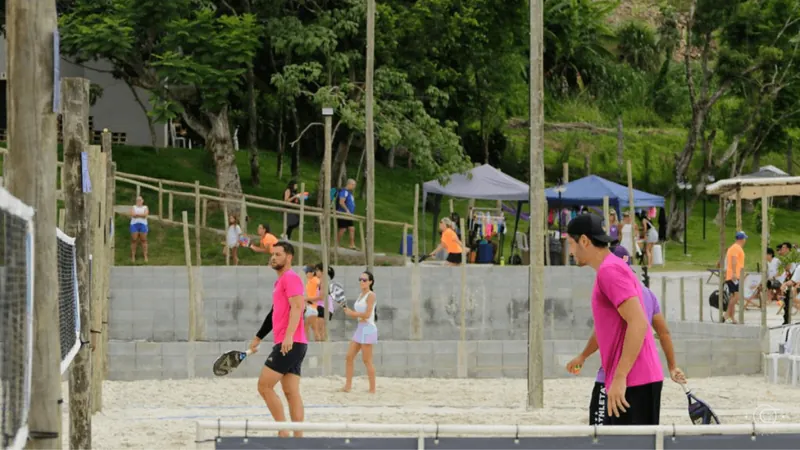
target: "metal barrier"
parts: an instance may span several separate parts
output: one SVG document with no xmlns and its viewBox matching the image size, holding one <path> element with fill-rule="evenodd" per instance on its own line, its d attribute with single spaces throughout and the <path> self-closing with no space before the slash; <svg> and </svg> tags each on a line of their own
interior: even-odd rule
<svg viewBox="0 0 800 450">
<path fill-rule="evenodd" d="M 689 425 L 629 426 L 582 426 L 562 425 L 540 426 L 490 425 L 383 424 L 327 423 L 287 423 L 247 421 L 218 421 L 197 421 L 197 446 L 214 443 L 216 449 L 244 449 L 267 448 L 295 449 L 308 448 L 351 449 L 487 449 L 500 450 L 526 448 L 591 449 L 697 449 L 797 449 L 800 441 L 800 424 L 749 424 L 697 426 Z M 408 434 L 416 437 L 351 438 L 347 437 L 313 437 L 298 439 L 289 439 L 274 437 L 247 436 L 249 432 L 277 431 L 281 429 L 314 432 L 384 434 Z M 244 436 L 222 437 L 222 432 L 245 432 Z M 214 438 L 205 439 L 207 431 L 215 432 Z M 463 437 L 463 435 L 480 436 L 484 437 Z"/>
</svg>

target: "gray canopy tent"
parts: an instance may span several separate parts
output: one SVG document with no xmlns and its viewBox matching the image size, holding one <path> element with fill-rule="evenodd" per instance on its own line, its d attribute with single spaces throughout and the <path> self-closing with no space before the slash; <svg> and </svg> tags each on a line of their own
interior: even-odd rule
<svg viewBox="0 0 800 450">
<path fill-rule="evenodd" d="M 436 180 L 428 181 L 423 184 L 423 204 L 425 206 L 428 194 L 447 197 L 481 200 L 510 201 L 517 201 L 514 237 L 518 227 L 522 203 L 529 200 L 530 190 L 529 185 L 514 178 L 487 164 L 475 167 L 466 173 L 452 175 L 445 185 Z M 440 202 L 437 202 L 434 212 L 432 236 L 435 242 L 437 230 L 436 226 L 439 220 Z M 504 238 L 501 234 L 500 251 L 500 258 L 502 258 Z"/>
</svg>

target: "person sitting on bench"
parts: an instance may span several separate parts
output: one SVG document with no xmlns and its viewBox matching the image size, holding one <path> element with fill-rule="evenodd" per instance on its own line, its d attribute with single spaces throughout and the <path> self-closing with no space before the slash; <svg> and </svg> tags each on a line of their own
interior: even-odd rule
<svg viewBox="0 0 800 450">
<path fill-rule="evenodd" d="M 775 256 L 775 252 L 772 248 L 768 248 L 766 256 L 767 264 L 767 286 L 769 297 L 771 301 L 779 301 L 778 296 L 778 290 L 780 289 L 782 282 L 778 280 L 780 268 L 780 260 Z M 762 289 L 762 283 L 759 283 L 751 296 L 746 299 L 746 307 L 751 307 L 760 308 L 760 297 Z M 756 304 L 756 299 L 759 302 Z"/>
</svg>

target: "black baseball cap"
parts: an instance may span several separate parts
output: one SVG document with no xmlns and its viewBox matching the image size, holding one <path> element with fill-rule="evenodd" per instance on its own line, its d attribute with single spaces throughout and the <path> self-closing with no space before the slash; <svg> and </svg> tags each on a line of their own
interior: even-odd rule
<svg viewBox="0 0 800 450">
<path fill-rule="evenodd" d="M 584 235 L 590 238 L 603 243 L 609 243 L 614 240 L 607 234 L 603 228 L 603 219 L 599 216 L 592 213 L 575 216 L 575 218 L 570 221 L 567 227 L 567 234 L 573 236 L 579 236 Z"/>
</svg>

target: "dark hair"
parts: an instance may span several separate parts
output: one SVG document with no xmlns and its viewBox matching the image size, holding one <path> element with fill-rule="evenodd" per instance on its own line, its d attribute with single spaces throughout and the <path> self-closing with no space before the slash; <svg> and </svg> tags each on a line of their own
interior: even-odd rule
<svg viewBox="0 0 800 450">
<path fill-rule="evenodd" d="M 366 270 L 362 273 L 367 275 L 369 282 L 369 287 L 370 291 L 373 291 L 374 283 L 374 278 L 373 274 L 369 271 Z"/>
<path fill-rule="evenodd" d="M 295 181 L 297 180 L 293 179 L 289 181 L 287 185 L 287 189 L 294 193 L 295 189 L 295 185 L 299 184 Z"/>
<path fill-rule="evenodd" d="M 328 276 L 330 280 L 334 279 L 335 275 L 335 271 L 333 267 L 329 265 L 328 268 Z M 322 272 L 324 268 L 322 263 L 317 263 L 314 267 L 315 271 L 317 271 Z"/>
<path fill-rule="evenodd" d="M 294 255 L 294 248 L 292 244 L 286 241 L 279 241 L 273 245 L 273 248 L 278 247 L 284 248 L 283 249 L 287 255 Z"/>
<path fill-rule="evenodd" d="M 587 235 L 586 237 L 589 238 L 590 241 L 593 246 L 599 248 L 607 248 L 609 247 L 609 243 L 599 241 Z M 575 240 L 577 243 L 582 235 L 577 235 L 571 234 L 569 236 L 574 240 Z"/>
<path fill-rule="evenodd" d="M 269 233 L 270 232 L 270 228 L 268 223 L 265 222 L 263 223 L 258 224 L 265 229 L 265 231 Z"/>
<path fill-rule="evenodd" d="M 773 249 L 772 248 L 768 248 L 766 253 L 769 255 L 774 257 L 775 253 Z"/>
<path fill-rule="evenodd" d="M 792 249 L 792 244 L 789 242 L 783 242 L 783 243 L 779 245 L 779 249 L 780 248 L 784 247 L 790 250 Z"/>
</svg>

